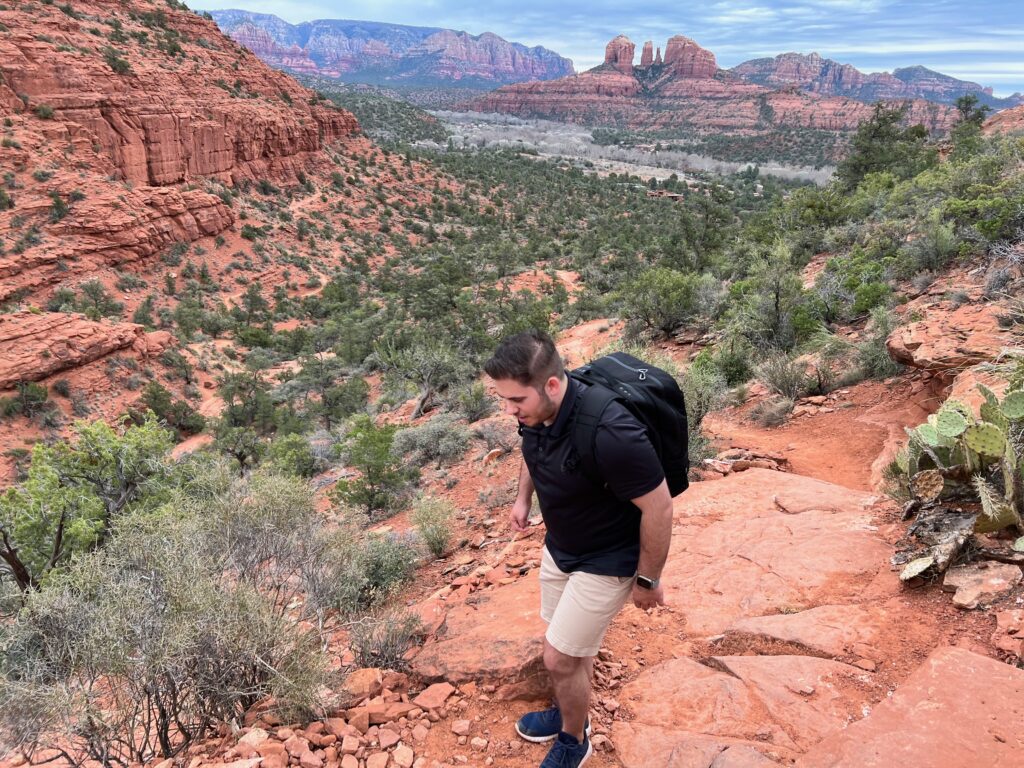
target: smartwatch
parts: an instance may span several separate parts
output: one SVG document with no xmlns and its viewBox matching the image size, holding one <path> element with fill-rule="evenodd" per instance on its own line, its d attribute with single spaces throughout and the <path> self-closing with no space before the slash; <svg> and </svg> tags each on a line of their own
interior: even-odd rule
<svg viewBox="0 0 1024 768">
<path fill-rule="evenodd" d="M 638 574 L 635 580 L 638 586 L 644 589 L 651 590 L 655 589 L 659 586 L 660 580 L 659 578 L 654 579 Z"/>
</svg>

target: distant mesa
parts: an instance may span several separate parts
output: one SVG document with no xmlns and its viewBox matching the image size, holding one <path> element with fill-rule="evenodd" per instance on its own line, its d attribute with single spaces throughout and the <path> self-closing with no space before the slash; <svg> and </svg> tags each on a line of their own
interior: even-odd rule
<svg viewBox="0 0 1024 768">
<path fill-rule="evenodd" d="M 975 82 L 962 80 L 919 66 L 895 69 L 891 74 L 886 72 L 866 74 L 848 64 L 842 64 L 814 53 L 808 55 L 789 52 L 774 57 L 750 60 L 733 67 L 729 72 L 751 82 L 771 88 L 796 87 L 814 93 L 830 96 L 842 96 L 868 102 L 918 98 L 952 105 L 960 96 L 975 94 L 981 103 L 996 109 L 1004 109 L 1024 103 L 1019 93 L 1004 100 L 994 96 L 992 89 Z"/>
<path fill-rule="evenodd" d="M 275 16 L 241 10 L 223 10 L 210 12 L 221 30 L 273 67 L 307 75 L 316 75 L 364 83 L 422 86 L 468 86 L 492 88 L 503 84 L 560 78 L 575 73 L 571 60 L 540 46 L 528 47 L 488 32 L 475 36 L 465 32 L 433 27 L 419 27 L 373 22 L 326 19 L 292 25 Z"/>
<path fill-rule="evenodd" d="M 713 78 L 718 70 L 714 54 L 703 48 L 690 38 L 678 34 L 668 40 L 663 61 L 660 46 L 657 50 L 657 57 L 653 53 L 653 41 L 648 41 L 644 43 L 639 66 L 641 70 L 664 66 L 677 76 L 685 78 Z M 604 64 L 630 76 L 634 74 L 634 59 L 635 45 L 626 35 L 619 35 L 607 44 Z"/>
</svg>

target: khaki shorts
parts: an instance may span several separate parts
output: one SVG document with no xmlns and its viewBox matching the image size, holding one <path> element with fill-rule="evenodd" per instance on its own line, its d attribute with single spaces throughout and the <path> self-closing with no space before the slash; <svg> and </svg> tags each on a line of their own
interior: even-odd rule
<svg viewBox="0 0 1024 768">
<path fill-rule="evenodd" d="M 561 572 L 545 546 L 542 552 L 540 571 L 541 597 L 541 618 L 549 624 L 545 637 L 552 646 L 563 654 L 574 657 L 596 657 L 604 636 L 612 620 L 630 596 L 635 577 L 602 576 L 578 571 L 569 573 Z"/>
</svg>

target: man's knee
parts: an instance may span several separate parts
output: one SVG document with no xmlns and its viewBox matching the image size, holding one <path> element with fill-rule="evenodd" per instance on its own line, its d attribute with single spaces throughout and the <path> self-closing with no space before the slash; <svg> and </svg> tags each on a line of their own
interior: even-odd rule
<svg viewBox="0 0 1024 768">
<path fill-rule="evenodd" d="M 546 641 L 545 641 L 543 658 L 545 667 L 550 674 L 557 676 L 568 676 L 576 672 L 581 668 L 585 668 L 587 663 L 587 657 L 574 657 L 563 653 Z"/>
</svg>

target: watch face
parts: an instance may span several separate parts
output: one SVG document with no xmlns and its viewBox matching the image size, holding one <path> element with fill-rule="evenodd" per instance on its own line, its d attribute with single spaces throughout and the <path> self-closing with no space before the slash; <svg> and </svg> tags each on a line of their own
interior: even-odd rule
<svg viewBox="0 0 1024 768">
<path fill-rule="evenodd" d="M 645 589 L 653 589 L 655 585 L 655 582 L 648 578 L 644 576 L 636 576 L 636 583 L 641 587 Z"/>
</svg>

